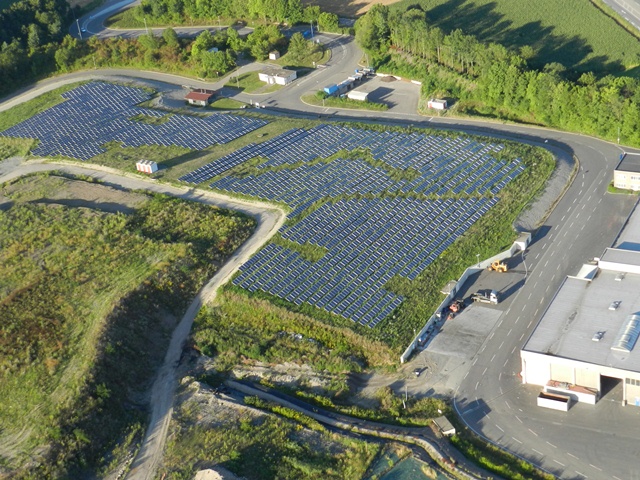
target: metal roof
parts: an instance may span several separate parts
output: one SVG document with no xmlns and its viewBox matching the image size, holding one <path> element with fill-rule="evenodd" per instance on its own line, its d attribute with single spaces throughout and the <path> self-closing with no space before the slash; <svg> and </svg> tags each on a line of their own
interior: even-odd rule
<svg viewBox="0 0 640 480">
<path fill-rule="evenodd" d="M 215 93 L 210 93 L 196 92 L 195 91 L 188 93 L 185 97 L 185 99 L 189 100 L 200 101 L 208 101 L 214 94 Z"/>
<path fill-rule="evenodd" d="M 636 206 L 627 223 L 617 240 L 614 247 L 629 250 L 640 251 L 640 209 Z"/>
<path fill-rule="evenodd" d="M 640 266 L 640 251 L 628 250 L 624 249 L 612 248 L 607 248 L 605 252 L 601 258 L 601 262 L 605 262 L 616 263 L 621 265 L 627 265 Z M 624 269 L 619 271 L 625 271 Z"/>
<path fill-rule="evenodd" d="M 629 323 L 629 317 L 640 315 L 640 275 L 629 273 L 620 281 L 615 280 L 619 272 L 600 270 L 591 283 L 575 278 L 566 278 L 557 294 L 522 350 L 556 356 L 588 363 L 640 372 L 640 348 L 632 348 L 631 337 L 622 339 L 622 333 L 635 331 Z M 597 342 L 591 340 L 597 331 L 605 331 L 603 338 Z M 616 310 L 609 310 L 609 306 L 614 301 L 622 302 Z M 631 348 L 624 349 L 625 344 Z M 614 348 L 622 345 L 622 349 Z"/>
<path fill-rule="evenodd" d="M 615 169 L 616 171 L 631 172 L 640 172 L 640 156 L 634 155 L 626 154 Z"/>
<path fill-rule="evenodd" d="M 633 314 L 628 316 L 626 322 L 621 327 L 615 342 L 611 348 L 613 350 L 629 353 L 631 352 L 640 334 L 640 315 Z"/>
</svg>

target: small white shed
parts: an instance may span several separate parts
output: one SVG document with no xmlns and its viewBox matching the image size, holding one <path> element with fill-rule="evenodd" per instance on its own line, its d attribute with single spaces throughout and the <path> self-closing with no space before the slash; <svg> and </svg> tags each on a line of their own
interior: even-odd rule
<svg viewBox="0 0 640 480">
<path fill-rule="evenodd" d="M 455 435 L 456 431 L 455 427 L 451 423 L 444 415 L 433 419 L 434 424 L 441 433 L 445 436 L 450 436 Z"/>
<path fill-rule="evenodd" d="M 149 160 L 141 160 L 136 163 L 136 165 L 137 171 L 150 174 L 155 173 L 158 169 L 157 163 L 153 161 Z"/>
<path fill-rule="evenodd" d="M 280 52 L 276 50 L 272 50 L 274 51 L 269 52 L 268 58 L 271 60 L 276 60 L 280 58 Z"/>
<path fill-rule="evenodd" d="M 353 100 L 362 101 L 367 101 L 368 99 L 369 92 L 362 91 L 356 90 L 351 90 L 347 95 L 348 98 Z"/>
<path fill-rule="evenodd" d="M 428 108 L 430 108 L 438 110 L 446 110 L 447 108 L 447 102 L 446 100 L 434 99 L 430 99 L 428 102 Z"/>
<path fill-rule="evenodd" d="M 290 83 L 297 78 L 297 72 L 293 70 L 282 69 L 274 68 L 268 68 L 259 73 L 259 80 L 264 82 L 270 85 L 276 84 L 281 85 L 286 85 Z"/>
</svg>

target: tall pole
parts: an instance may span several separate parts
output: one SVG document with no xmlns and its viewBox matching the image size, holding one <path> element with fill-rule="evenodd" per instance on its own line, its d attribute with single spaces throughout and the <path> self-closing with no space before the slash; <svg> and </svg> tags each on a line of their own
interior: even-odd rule
<svg viewBox="0 0 640 480">
<path fill-rule="evenodd" d="M 98 68 L 97 67 L 95 59 L 95 55 L 92 55 L 94 66 L 94 70 Z"/>
<path fill-rule="evenodd" d="M 311 28 L 311 38 L 315 37 L 314 36 L 313 31 L 313 23 L 311 20 L 310 24 Z"/>
<path fill-rule="evenodd" d="M 77 18 L 76 21 L 79 35 L 81 40 L 83 39 L 81 29 L 79 24 L 79 20 Z"/>
<path fill-rule="evenodd" d="M 144 18 L 145 29 L 148 36 L 149 34 L 149 30 L 147 26 L 146 15 Z"/>
</svg>

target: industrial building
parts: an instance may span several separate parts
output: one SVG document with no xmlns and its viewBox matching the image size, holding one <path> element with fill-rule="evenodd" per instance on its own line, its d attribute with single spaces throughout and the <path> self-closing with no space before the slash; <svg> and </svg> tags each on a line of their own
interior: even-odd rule
<svg viewBox="0 0 640 480">
<path fill-rule="evenodd" d="M 640 331 L 640 214 L 636 210 L 613 248 L 606 249 L 602 256 L 583 266 L 577 274 L 566 278 L 521 351 L 522 373 L 522 383 L 542 386 L 545 393 L 569 397 L 571 401 L 587 402 L 595 404 L 606 391 L 622 384 L 622 404 L 640 406 L 640 347 L 637 342 Z"/>
<path fill-rule="evenodd" d="M 293 70 L 274 68 L 267 68 L 259 73 L 259 80 L 264 82 L 270 85 L 275 84 L 282 85 L 286 85 L 290 83 L 297 78 L 297 72 Z"/>
<path fill-rule="evenodd" d="M 624 154 L 614 171 L 614 176 L 613 183 L 616 188 L 636 191 L 640 190 L 640 155 Z"/>
</svg>

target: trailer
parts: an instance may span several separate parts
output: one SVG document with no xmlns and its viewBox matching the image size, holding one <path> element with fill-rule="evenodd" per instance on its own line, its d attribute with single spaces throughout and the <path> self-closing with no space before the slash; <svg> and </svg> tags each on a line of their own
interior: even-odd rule
<svg viewBox="0 0 640 480">
<path fill-rule="evenodd" d="M 499 303 L 499 298 L 497 290 L 492 290 L 489 293 L 485 292 L 476 292 L 472 294 L 471 299 L 475 302 L 494 304 L 495 305 Z"/>
<path fill-rule="evenodd" d="M 333 84 L 328 86 L 323 89 L 326 94 L 331 95 L 335 95 L 338 91 L 339 90 L 337 85 Z"/>
</svg>

